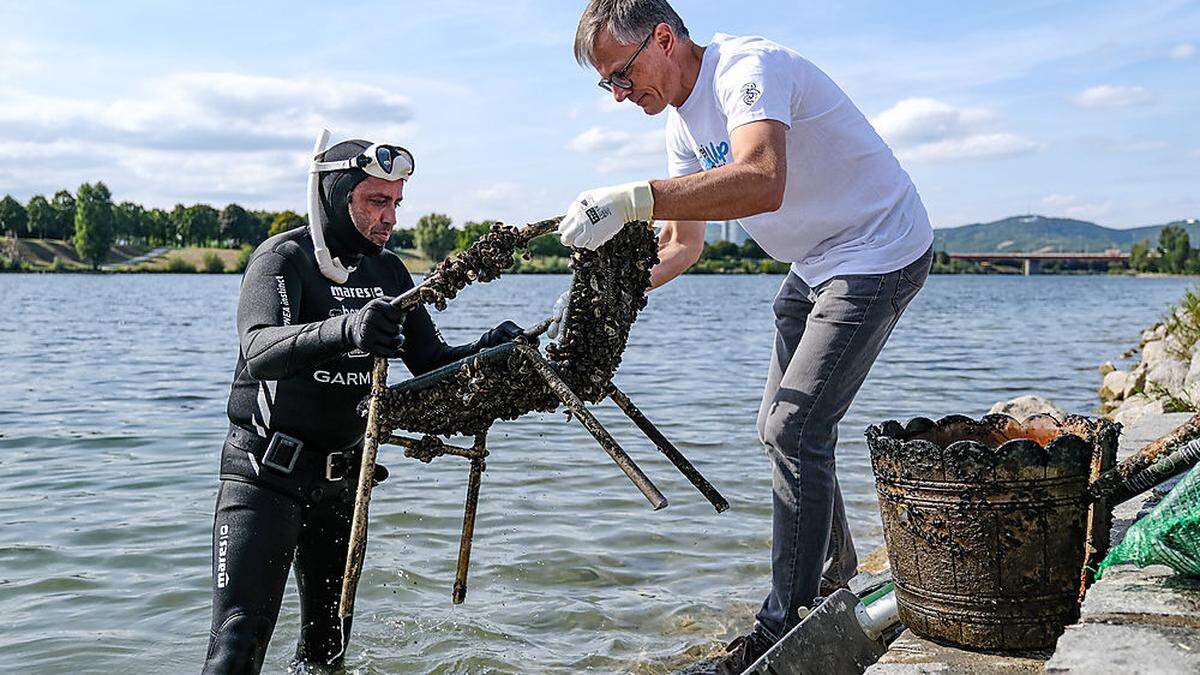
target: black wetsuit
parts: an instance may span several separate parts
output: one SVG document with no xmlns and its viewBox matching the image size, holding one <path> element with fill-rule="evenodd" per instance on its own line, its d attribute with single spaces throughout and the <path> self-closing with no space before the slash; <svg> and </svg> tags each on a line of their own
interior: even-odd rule
<svg viewBox="0 0 1200 675">
<path fill-rule="evenodd" d="M 294 564 L 301 602 L 301 633 L 296 656 L 305 662 L 327 665 L 339 663 L 349 636 L 349 620 L 344 627 L 336 616 L 353 506 L 353 493 L 365 424 L 355 407 L 369 392 L 373 358 L 354 349 L 348 334 L 354 312 L 376 297 L 393 297 L 415 285 L 399 257 L 389 252 L 360 258 L 346 284 L 336 285 L 320 274 L 308 229 L 296 229 L 268 239 L 254 252 L 243 279 L 237 316 L 240 350 L 228 405 L 230 432 L 221 454 L 221 479 L 213 530 L 213 618 L 204 673 L 258 673 L 273 631 L 290 567 Z M 404 324 L 405 347 L 401 359 L 417 375 L 466 356 L 483 347 L 485 341 L 452 348 L 443 341 L 425 308 L 412 309 Z M 305 443 L 290 474 L 263 464 L 267 442 L 278 431 Z"/>
</svg>

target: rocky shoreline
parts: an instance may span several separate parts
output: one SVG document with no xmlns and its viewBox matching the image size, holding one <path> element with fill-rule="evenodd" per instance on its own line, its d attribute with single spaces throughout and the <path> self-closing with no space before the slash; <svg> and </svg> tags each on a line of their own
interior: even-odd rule
<svg viewBox="0 0 1200 675">
<path fill-rule="evenodd" d="M 1140 356 L 1138 362 L 1128 370 L 1119 369 L 1110 361 L 1100 367 L 1102 382 L 1100 389 L 1101 413 L 1124 425 L 1132 424 L 1145 416 L 1195 410 L 1200 399 L 1200 322 L 1190 309 L 1194 295 L 1190 292 L 1181 305 L 1173 309 L 1167 320 L 1144 330 L 1138 346 L 1125 354 L 1126 358 Z"/>
</svg>

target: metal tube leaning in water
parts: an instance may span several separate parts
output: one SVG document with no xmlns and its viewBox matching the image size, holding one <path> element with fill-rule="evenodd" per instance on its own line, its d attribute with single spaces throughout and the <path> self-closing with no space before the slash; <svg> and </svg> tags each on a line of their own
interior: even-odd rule
<svg viewBox="0 0 1200 675">
<path fill-rule="evenodd" d="M 357 487 L 347 555 L 339 604 L 339 617 L 344 620 L 352 616 L 358 582 L 363 569 L 369 504 L 371 493 L 377 453 L 381 438 L 379 407 L 383 392 L 387 384 L 388 361 L 384 358 L 376 358 L 372 375 L 371 397 L 368 406 L 368 418 Z"/>
<path fill-rule="evenodd" d="M 485 469 L 485 458 L 487 454 L 485 444 L 486 434 L 480 434 L 475 437 L 473 450 L 479 455 L 472 458 L 470 469 L 458 559 L 452 597 L 453 604 L 462 604 L 466 596 L 468 571 L 474 531 L 482 473 Z"/>
<path fill-rule="evenodd" d="M 579 398 L 559 376 L 539 352 L 521 340 L 516 340 L 515 345 L 516 349 L 527 358 L 552 391 L 591 434 L 646 498 L 655 510 L 659 510 L 669 505 L 666 498 L 585 406 L 584 402 Z"/>
<path fill-rule="evenodd" d="M 614 385 L 610 384 L 609 397 L 657 447 L 712 505 L 719 514 L 729 508 L 728 502 L 719 492 L 694 466 L 631 401 L 628 396 Z"/>
</svg>

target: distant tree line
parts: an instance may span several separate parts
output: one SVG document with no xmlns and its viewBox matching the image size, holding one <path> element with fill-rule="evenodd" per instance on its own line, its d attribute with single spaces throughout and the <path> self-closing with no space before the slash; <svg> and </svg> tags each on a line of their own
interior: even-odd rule
<svg viewBox="0 0 1200 675">
<path fill-rule="evenodd" d="M 452 219 L 446 214 L 432 213 L 421 217 L 413 229 L 395 229 L 388 246 L 394 249 L 417 249 L 427 259 L 435 263 L 439 262 L 452 253 L 464 250 L 490 230 L 492 226 L 498 224 L 496 220 L 468 221 L 459 229 L 452 228 Z M 557 235 L 550 234 L 531 240 L 529 248 L 532 255 L 543 257 L 568 257 L 571 250 L 562 245 Z"/>
<path fill-rule="evenodd" d="M 1191 247 L 1189 235 L 1184 227 L 1169 225 L 1162 228 L 1159 234 L 1157 246 L 1152 246 L 1148 240 L 1134 244 L 1131 249 L 1130 266 L 1133 270 L 1141 272 L 1157 272 L 1171 274 L 1200 274 L 1200 249 Z"/>
<path fill-rule="evenodd" d="M 0 233 L 10 233 L 15 237 L 72 240 L 80 257 L 97 267 L 113 244 L 137 244 L 149 246 L 203 246 L 234 247 L 259 244 L 269 236 L 305 224 L 305 218 L 291 211 L 250 210 L 232 203 L 219 210 L 207 204 L 177 205 L 171 210 L 149 209 L 130 201 L 114 203 L 111 193 L 103 182 L 85 183 L 74 193 L 61 189 L 49 199 L 42 195 L 35 195 L 24 205 L 10 195 L 0 199 Z"/>
</svg>

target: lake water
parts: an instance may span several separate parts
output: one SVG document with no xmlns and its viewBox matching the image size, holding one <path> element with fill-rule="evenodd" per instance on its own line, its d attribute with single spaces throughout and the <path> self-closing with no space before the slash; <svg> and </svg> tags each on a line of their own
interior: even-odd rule
<svg viewBox="0 0 1200 675">
<path fill-rule="evenodd" d="M 450 597 L 467 471 L 463 461 L 445 457 L 428 466 L 404 458 L 394 445 L 380 451 L 393 477 L 374 494 L 371 538 L 347 666 L 355 673 L 600 672 L 664 673 L 746 629 L 768 586 L 771 470 L 753 429 L 772 338 L 771 303 L 781 276 L 690 277 L 658 290 L 636 325 L 617 382 L 727 496 L 733 508 L 719 516 L 608 403 L 597 412 L 671 500 L 670 508 L 656 513 L 583 430 L 560 414 L 531 416 L 495 427 L 482 492 L 467 604 L 452 607 Z M 0 672 L 197 673 L 205 651 L 210 615 L 209 544 L 226 398 L 236 355 L 234 320 L 239 278 L 232 276 L 9 275 L 0 275 L 0 479 Z M 934 276 L 908 311 L 841 428 L 839 471 L 860 553 L 879 545 L 881 536 L 863 430 L 869 423 L 917 415 L 982 414 L 996 401 L 1036 391 L 1072 412 L 1094 412 L 1099 362 L 1116 359 L 1194 282 L 1184 279 Z M 463 342 L 507 317 L 529 326 L 543 317 L 568 278 L 517 276 L 468 290 L 435 320 L 451 342 Z M 285 601 L 265 670 L 281 672 L 294 649 L 298 611 L 293 587 Z"/>
</svg>

